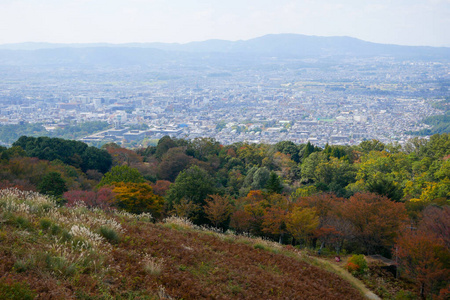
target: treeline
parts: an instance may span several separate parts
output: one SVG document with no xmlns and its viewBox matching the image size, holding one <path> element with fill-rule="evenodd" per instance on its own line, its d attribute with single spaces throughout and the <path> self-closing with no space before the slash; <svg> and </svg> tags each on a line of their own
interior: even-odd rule
<svg viewBox="0 0 450 300">
<path fill-rule="evenodd" d="M 44 136 L 53 137 L 57 137 L 67 139 L 77 139 L 106 129 L 110 126 L 107 122 L 97 121 L 91 121 L 93 122 L 88 122 L 73 124 L 69 124 L 63 128 L 57 128 L 55 131 L 48 132 L 42 124 L 34 123 L 28 123 L 13 125 L 0 125 L 0 141 L 7 144 L 11 144 L 17 140 L 20 136 L 29 136 L 40 137 Z"/>
<path fill-rule="evenodd" d="M 188 218 L 196 223 L 268 238 L 284 243 L 326 251 L 374 254 L 379 253 L 389 257 L 396 253 L 402 265 L 401 272 L 417 282 L 423 294 L 437 294 L 444 289 L 450 266 L 449 214 L 450 186 L 450 134 L 433 135 L 429 140 L 414 138 L 402 147 L 398 145 L 387 145 L 375 140 L 365 141 L 357 146 L 327 146 L 322 149 L 309 143 L 300 145 L 285 141 L 274 145 L 239 143 L 224 146 L 209 137 L 188 140 L 163 137 L 156 146 L 134 150 L 124 149 L 115 144 L 108 144 L 99 149 L 88 147 L 82 143 L 58 139 L 22 137 L 9 149 L 1 148 L 1 187 L 15 187 L 34 190 L 53 195 L 70 206 L 82 200 L 88 207 L 117 208 L 135 213 L 150 212 L 157 218 L 172 215 Z"/>
<path fill-rule="evenodd" d="M 63 163 L 80 169 L 84 172 L 88 170 L 95 170 L 105 174 L 110 168 L 112 163 L 112 159 L 109 153 L 105 150 L 99 149 L 94 147 L 90 147 L 86 144 L 82 142 L 71 140 L 66 140 L 58 138 L 38 137 L 39 138 L 23 136 L 13 143 L 13 147 L 19 147 L 24 150 L 28 157 L 36 157 L 43 160 L 53 161 L 58 160 L 62 161 Z"/>
</svg>

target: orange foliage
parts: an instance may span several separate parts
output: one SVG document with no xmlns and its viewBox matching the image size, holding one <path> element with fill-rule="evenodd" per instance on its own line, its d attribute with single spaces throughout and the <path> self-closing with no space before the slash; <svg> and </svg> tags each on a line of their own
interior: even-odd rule
<svg viewBox="0 0 450 300">
<path fill-rule="evenodd" d="M 365 247 L 368 253 L 373 253 L 378 247 L 386 247 L 390 248 L 393 244 L 400 226 L 407 219 L 406 211 L 403 203 L 393 202 L 386 197 L 370 193 L 357 193 L 346 201 L 340 205 L 339 213 L 340 217 L 348 221 L 353 225 L 355 232 L 355 238 L 359 241 L 361 246 Z"/>
<path fill-rule="evenodd" d="M 233 208 L 230 203 L 230 199 L 226 197 L 223 197 L 219 195 L 209 195 L 210 199 L 205 199 L 206 205 L 203 206 L 205 213 L 208 219 L 212 222 L 215 227 L 217 227 L 221 224 L 226 221 L 232 212 Z"/>
<path fill-rule="evenodd" d="M 277 235 L 281 235 L 287 232 L 285 223 L 287 219 L 288 210 L 275 207 L 271 207 L 266 209 L 263 217 L 262 226 L 262 231 L 270 234 Z"/>
<path fill-rule="evenodd" d="M 164 199 L 160 196 L 154 194 L 152 188 L 149 184 L 145 183 L 135 183 L 127 182 L 129 183 L 120 182 L 118 183 L 114 183 L 114 187 L 113 191 L 116 196 L 116 205 L 120 208 L 132 213 L 137 213 L 150 212 L 153 216 L 157 217 L 161 214 L 163 207 L 164 203 Z"/>
<path fill-rule="evenodd" d="M 255 203 L 264 200 L 264 196 L 262 191 L 260 190 L 251 190 L 247 195 L 246 200 L 251 203 Z"/>
<path fill-rule="evenodd" d="M 427 297 L 431 294 L 437 294 L 440 288 L 445 288 L 445 286 L 438 286 L 450 278 L 450 250 L 445 245 L 442 239 L 436 237 L 431 234 L 427 234 L 421 231 L 408 231 L 404 232 L 397 242 L 397 256 L 402 270 L 405 274 L 416 282 L 418 287 L 418 293 L 422 297 Z"/>
</svg>

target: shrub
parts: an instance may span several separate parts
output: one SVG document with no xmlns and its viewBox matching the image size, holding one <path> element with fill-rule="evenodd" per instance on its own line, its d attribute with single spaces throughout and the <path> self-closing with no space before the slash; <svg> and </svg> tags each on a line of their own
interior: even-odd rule
<svg viewBox="0 0 450 300">
<path fill-rule="evenodd" d="M 54 272 L 54 274 L 60 274 L 64 276 L 72 276 L 74 275 L 76 271 L 76 267 L 75 265 L 68 262 L 64 257 L 54 256 L 53 256 L 49 254 L 45 254 L 43 258 L 48 269 Z"/>
<path fill-rule="evenodd" d="M 30 300 L 35 299 L 36 295 L 34 291 L 30 290 L 29 286 L 25 283 L 19 282 L 13 282 L 11 279 L 7 278 L 5 279 L 0 279 L 0 293 L 1 299 L 10 300 Z"/>
<path fill-rule="evenodd" d="M 415 295 L 409 291 L 408 291 L 401 290 L 396 293 L 395 298 L 397 300 L 410 300 L 415 299 Z"/>
<path fill-rule="evenodd" d="M 25 229 L 30 228 L 31 225 L 30 224 L 29 220 L 24 217 L 20 216 L 18 216 L 15 221 L 18 227 L 22 228 L 20 229 Z"/>
<path fill-rule="evenodd" d="M 363 254 L 360 255 L 352 255 L 349 259 L 346 266 L 346 269 L 353 274 L 361 274 L 365 273 L 368 268 L 367 262 L 366 261 Z"/>
<path fill-rule="evenodd" d="M 114 230 L 110 228 L 105 226 L 101 226 L 99 229 L 99 234 L 111 243 L 117 243 L 119 240 L 120 239 L 118 233 Z"/>
<path fill-rule="evenodd" d="M 46 218 L 44 218 L 40 220 L 40 225 L 41 229 L 47 231 L 52 225 L 52 221 Z"/>
<path fill-rule="evenodd" d="M 18 260 L 14 263 L 13 268 L 17 273 L 21 273 L 27 271 L 29 269 L 29 265 L 26 261 L 22 260 Z"/>
<path fill-rule="evenodd" d="M 51 231 L 51 233 L 52 235 L 56 235 L 60 233 L 61 232 L 61 228 L 56 224 L 52 224 L 50 229 Z"/>
<path fill-rule="evenodd" d="M 266 250 L 266 247 L 263 245 L 259 244 L 255 244 L 254 247 L 256 249 Z"/>
<path fill-rule="evenodd" d="M 70 232 L 65 229 L 61 230 L 60 228 L 61 233 L 61 237 L 63 242 L 68 241 L 70 241 L 72 238 L 72 234 L 71 236 Z"/>
</svg>

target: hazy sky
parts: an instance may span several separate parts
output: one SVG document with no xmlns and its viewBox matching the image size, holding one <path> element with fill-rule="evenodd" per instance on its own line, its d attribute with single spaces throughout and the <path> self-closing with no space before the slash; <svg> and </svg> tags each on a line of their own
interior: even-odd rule
<svg viewBox="0 0 450 300">
<path fill-rule="evenodd" d="M 79 43 L 104 42 L 116 43 L 137 42 L 180 42 L 199 41 L 214 38 L 232 40 L 247 39 L 271 33 L 295 33 L 324 36 L 350 36 L 373 42 L 410 45 L 450 46 L 450 0 L 256 0 L 55 0 L 0 0 L 0 44 L 31 41 L 38 42 Z"/>
</svg>

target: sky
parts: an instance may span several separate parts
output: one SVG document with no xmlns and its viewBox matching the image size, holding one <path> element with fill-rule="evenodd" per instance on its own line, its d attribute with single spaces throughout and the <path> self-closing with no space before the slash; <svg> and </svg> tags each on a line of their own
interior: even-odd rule
<svg viewBox="0 0 450 300">
<path fill-rule="evenodd" d="M 173 42 L 182 43 L 212 39 L 245 40 L 269 34 L 284 33 L 294 33 L 321 36 L 349 36 L 372 42 L 405 45 L 443 46 L 450 47 L 450 0 L 245 0 L 0 0 L 0 44 L 27 42 L 86 43 Z"/>
</svg>

